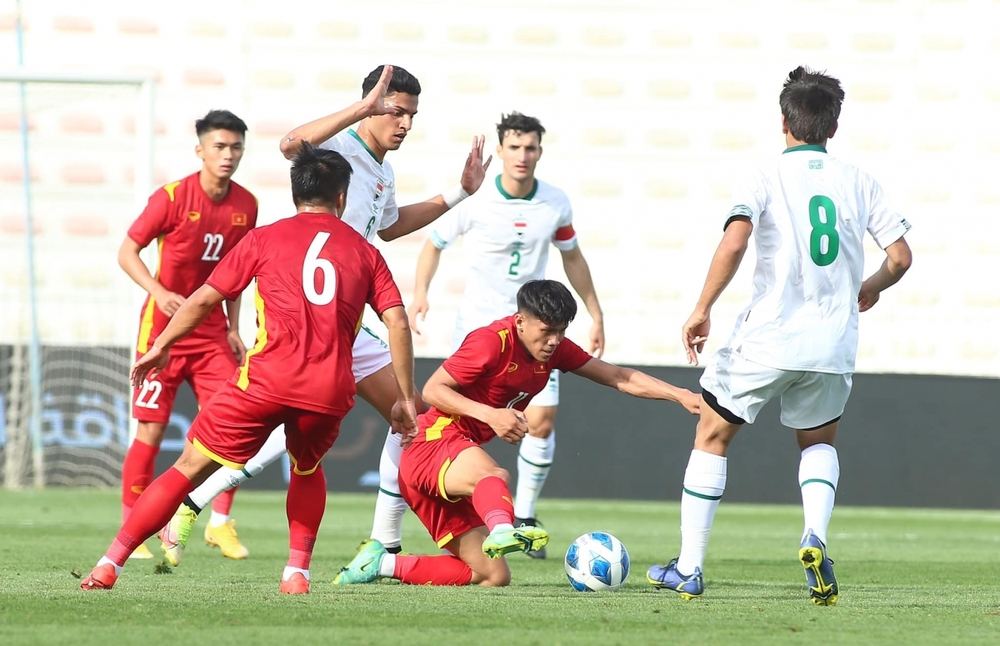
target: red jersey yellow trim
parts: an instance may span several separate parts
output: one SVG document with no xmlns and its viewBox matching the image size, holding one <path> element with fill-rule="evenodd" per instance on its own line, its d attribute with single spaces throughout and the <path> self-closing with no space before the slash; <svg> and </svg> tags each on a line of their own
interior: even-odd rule
<svg viewBox="0 0 1000 646">
<path fill-rule="evenodd" d="M 206 447 L 196 438 L 192 440 L 193 447 L 213 461 L 224 466 L 239 471 L 246 465 L 243 463 L 238 463 L 227 460 L 216 454 Z"/>
<path fill-rule="evenodd" d="M 162 187 L 164 191 L 166 191 L 169 197 L 170 202 L 175 202 L 175 190 L 181 183 L 181 181 L 178 181 L 167 184 Z"/>
<path fill-rule="evenodd" d="M 507 337 L 509 334 L 509 330 L 505 329 L 497 331 L 501 341 L 501 352 L 505 351 Z"/>
<path fill-rule="evenodd" d="M 244 363 L 240 369 L 237 385 L 240 389 L 245 391 L 249 384 L 249 364 L 251 357 L 262 352 L 268 341 L 268 336 L 266 327 L 265 310 L 265 304 L 260 294 L 259 290 L 255 290 L 255 305 L 257 313 L 257 319 L 258 327 L 256 341 L 254 347 L 247 352 Z"/>
<path fill-rule="evenodd" d="M 321 463 L 319 462 L 311 469 L 304 471 L 298 470 L 298 462 L 292 453 L 288 450 L 288 454 L 293 466 L 292 470 L 295 474 L 305 476 L 313 474 L 317 470 Z"/>
<path fill-rule="evenodd" d="M 445 476 L 447 471 L 450 467 L 452 462 L 450 458 L 447 458 L 439 471 L 438 478 L 438 486 L 441 497 L 446 501 L 454 503 L 458 502 L 459 498 L 453 499 L 449 498 L 446 491 L 444 483 Z"/>
<path fill-rule="evenodd" d="M 452 532 L 450 532 L 445 536 L 436 542 L 437 546 L 440 548 L 442 548 L 453 540 L 454 540 L 454 536 Z"/>
<path fill-rule="evenodd" d="M 439 417 L 425 432 L 425 439 L 429 442 L 441 439 L 443 429 L 455 420 L 453 417 Z"/>
<path fill-rule="evenodd" d="M 154 324 L 155 304 L 155 300 L 150 294 L 144 309 L 141 320 L 139 335 L 136 348 L 137 352 L 144 353 L 148 352 L 151 332 Z M 164 242 L 164 238 L 162 235 L 158 237 L 157 252 L 158 256 L 157 261 L 157 266 L 154 278 L 158 281 L 162 257 L 162 251 Z"/>
</svg>

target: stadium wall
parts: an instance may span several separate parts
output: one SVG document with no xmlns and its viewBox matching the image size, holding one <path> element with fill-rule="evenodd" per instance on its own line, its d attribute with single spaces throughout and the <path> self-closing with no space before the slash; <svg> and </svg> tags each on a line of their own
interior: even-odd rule
<svg viewBox="0 0 1000 646">
<path fill-rule="evenodd" d="M 970 508 L 997 508 L 1000 504 L 994 456 L 1000 455 L 1000 436 L 995 430 L 1000 379 L 918 375 L 860 374 L 855 377 L 853 395 L 844 416 L 838 444 L 842 473 L 837 503 L 855 505 Z M 557 459 L 544 493 L 548 497 L 677 500 L 696 421 L 676 405 L 634 399 L 570 375 L 563 380 L 559 414 Z M 107 456 L 122 456 L 127 432 L 127 390 L 116 396 L 86 390 L 65 382 L 43 415 L 47 462 L 63 471 L 110 471 L 112 486 L 119 475 Z M 732 447 L 726 500 L 735 502 L 798 503 L 797 471 L 798 453 L 792 432 L 780 426 L 776 403 L 765 408 L 755 425 L 745 428 Z M 378 483 L 376 471 L 385 431 L 384 421 L 361 400 L 343 424 L 339 440 L 324 462 L 331 491 L 374 491 Z M 186 387 L 181 393 L 156 467 L 160 473 L 176 459 L 197 406 Z M 642 367 L 647 372 L 675 384 L 696 389 L 700 370 L 688 368 Z M 288 469 L 273 465 L 245 486 L 250 489 L 282 489 Z M 516 449 L 497 440 L 488 448 L 504 467 L 515 473 Z M 417 381 L 422 384 L 440 364 L 440 359 L 417 360 Z M 0 388 L 0 466 L 7 437 L 3 413 L 8 393 Z M 10 348 L 0 346 L 0 358 L 9 357 Z M 8 382 L 0 370 L 0 386 Z"/>
</svg>

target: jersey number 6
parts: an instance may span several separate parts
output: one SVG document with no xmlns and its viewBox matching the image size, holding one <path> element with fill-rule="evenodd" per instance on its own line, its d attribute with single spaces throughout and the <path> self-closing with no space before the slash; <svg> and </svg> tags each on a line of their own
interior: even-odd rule
<svg viewBox="0 0 1000 646">
<path fill-rule="evenodd" d="M 336 291 L 336 273 L 333 264 L 327 259 L 318 256 L 331 234 L 327 232 L 318 232 L 308 249 L 303 263 L 302 278 L 303 290 L 307 300 L 311 303 L 320 306 L 329 304 L 334 299 Z M 323 274 L 323 286 L 321 292 L 316 289 L 316 274 L 317 270 Z"/>
</svg>

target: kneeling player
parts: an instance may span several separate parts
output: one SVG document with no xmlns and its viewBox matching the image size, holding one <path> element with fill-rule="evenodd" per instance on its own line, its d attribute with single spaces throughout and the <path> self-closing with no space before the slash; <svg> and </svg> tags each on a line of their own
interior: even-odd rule
<svg viewBox="0 0 1000 646">
<path fill-rule="evenodd" d="M 544 528 L 527 526 L 515 527 L 507 473 L 480 446 L 497 436 L 516 445 L 528 432 L 524 411 L 533 396 L 545 387 L 552 370 L 571 372 L 637 397 L 678 402 L 694 414 L 699 411 L 700 397 L 685 389 L 676 387 L 635 370 L 618 367 L 593 358 L 572 341 L 564 339 L 566 328 L 577 312 L 576 302 L 566 287 L 557 281 L 539 280 L 526 283 L 517 293 L 518 313 L 471 332 L 456 352 L 431 376 L 422 393 L 431 409 L 418 418 L 418 434 L 402 455 L 399 474 L 401 494 L 439 545 L 452 555 L 418 556 L 388 554 L 379 541 L 371 541 L 337 577 L 335 584 L 371 583 L 379 577 L 391 577 L 410 584 L 504 586 L 510 584 L 510 570 L 503 556 L 508 553 L 541 549 L 550 540 Z"/>
<path fill-rule="evenodd" d="M 393 365 L 400 393 L 399 408 L 411 435 L 415 428 L 412 345 L 409 326 L 397 287 L 380 253 L 341 219 L 352 168 L 339 153 L 302 146 L 291 169 L 292 192 L 298 215 L 250 232 L 216 268 L 205 284 L 183 303 L 152 348 L 136 363 L 131 380 L 139 384 L 150 371 L 167 365 L 169 348 L 192 330 L 224 298 L 232 300 L 256 277 L 257 341 L 241 368 L 208 402 L 191 427 L 183 453 L 173 467 L 154 481 L 139 499 L 105 556 L 80 586 L 84 589 L 111 589 L 131 552 L 166 523 L 185 496 L 221 466 L 239 469 L 259 451 L 273 429 L 284 423 L 287 449 L 293 464 L 286 505 L 290 531 L 290 555 L 280 586 L 281 593 L 308 593 L 311 555 L 326 504 L 326 484 L 320 460 L 336 440 L 340 422 L 354 404 L 355 384 L 352 372 L 352 346 L 366 301 L 382 318 L 389 330 Z"/>
</svg>

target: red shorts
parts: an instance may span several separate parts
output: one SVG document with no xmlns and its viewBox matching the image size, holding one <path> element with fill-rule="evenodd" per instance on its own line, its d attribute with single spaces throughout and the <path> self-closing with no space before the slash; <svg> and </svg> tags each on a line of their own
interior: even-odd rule
<svg viewBox="0 0 1000 646">
<path fill-rule="evenodd" d="M 247 394 L 231 382 L 227 382 L 208 401 L 196 417 L 186 436 L 201 453 L 226 467 L 241 470 L 248 460 L 258 453 L 271 433 L 277 426 L 284 424 L 287 448 L 296 474 L 307 475 L 315 471 L 320 462 L 337 438 L 342 417 L 300 409 L 256 398 Z"/>
<path fill-rule="evenodd" d="M 204 404 L 234 373 L 238 365 L 232 351 L 220 346 L 211 346 L 202 353 L 171 356 L 164 370 L 157 372 L 153 379 L 146 379 L 141 388 L 135 388 L 133 392 L 133 417 L 141 422 L 168 423 L 179 386 L 186 381 L 190 383 L 200 406 Z M 137 353 L 137 359 L 141 357 L 142 353 Z"/>
<path fill-rule="evenodd" d="M 485 525 L 469 498 L 449 499 L 443 491 L 444 476 L 452 462 L 463 451 L 479 444 L 455 432 L 445 432 L 440 439 L 427 442 L 414 443 L 403 451 L 400 461 L 398 482 L 402 497 L 427 529 L 439 547 L 443 547 L 452 540 L 473 529 Z"/>
</svg>

